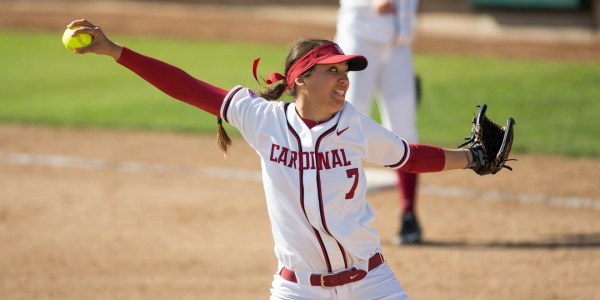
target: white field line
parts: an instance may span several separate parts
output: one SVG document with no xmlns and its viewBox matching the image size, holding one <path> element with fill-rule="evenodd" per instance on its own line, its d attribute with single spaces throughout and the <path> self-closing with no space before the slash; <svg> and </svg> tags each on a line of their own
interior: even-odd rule
<svg viewBox="0 0 600 300">
<path fill-rule="evenodd" d="M 133 173 L 174 174 L 190 175 L 213 178 L 232 179 L 257 182 L 262 182 L 260 171 L 247 170 L 219 167 L 198 167 L 182 166 L 136 161 L 115 161 L 100 159 L 58 155 L 23 153 L 10 153 L 0 152 L 0 163 L 16 165 L 24 165 L 41 166 L 57 168 L 66 168 L 96 170 L 110 170 Z M 488 191 L 422 184 L 419 188 L 421 193 L 429 195 L 456 198 L 479 198 L 491 201 L 515 201 L 523 203 L 536 203 L 562 207 L 600 209 L 600 200 L 572 197 L 562 197 L 539 195 L 523 193 L 516 194 L 499 191 Z M 373 193 L 385 189 L 396 187 L 396 178 L 393 171 L 380 169 L 367 168 L 368 186 L 368 192 Z"/>
<path fill-rule="evenodd" d="M 113 161 L 100 159 L 75 157 L 71 156 L 23 153 L 6 153 L 0 152 L 0 162 L 17 165 L 27 165 L 42 166 L 58 168 L 68 168 L 98 170 L 113 170 L 122 172 L 139 173 L 170 174 L 181 174 L 192 175 L 215 178 L 232 179 L 261 182 L 261 173 L 256 171 L 217 167 L 205 167 L 201 168 L 135 161 Z"/>
<path fill-rule="evenodd" d="M 509 193 L 496 190 L 491 190 L 487 191 L 472 189 L 467 189 L 455 187 L 439 186 L 427 184 L 423 184 L 418 188 L 421 193 L 429 195 L 456 198 L 479 198 L 491 201 L 515 201 L 523 203 L 535 203 L 574 208 L 587 208 L 600 210 L 600 199 L 592 199 L 573 197 L 564 197 L 540 195 L 525 193 Z M 369 182 L 373 182 L 373 185 L 369 188 L 373 191 L 381 189 L 396 187 L 396 178 L 392 171 L 377 169 L 367 169 L 367 175 Z"/>
</svg>

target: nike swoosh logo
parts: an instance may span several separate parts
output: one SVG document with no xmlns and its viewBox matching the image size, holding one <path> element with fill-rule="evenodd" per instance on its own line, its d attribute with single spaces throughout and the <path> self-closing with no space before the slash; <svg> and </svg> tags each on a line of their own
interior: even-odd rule
<svg viewBox="0 0 600 300">
<path fill-rule="evenodd" d="M 346 128 L 340 131 L 339 129 L 337 132 L 337 136 L 339 136 L 347 130 L 350 128 L 348 127 L 346 127 Z"/>
<path fill-rule="evenodd" d="M 350 280 L 352 280 L 358 276 L 359 276 L 359 274 L 355 274 L 357 275 L 350 276 Z"/>
</svg>

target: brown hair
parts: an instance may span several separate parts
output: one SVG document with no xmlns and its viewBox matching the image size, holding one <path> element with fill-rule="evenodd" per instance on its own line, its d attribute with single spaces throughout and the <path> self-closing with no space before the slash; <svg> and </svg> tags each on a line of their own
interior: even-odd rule
<svg viewBox="0 0 600 300">
<path fill-rule="evenodd" d="M 291 43 L 291 48 L 285 62 L 285 70 L 284 74 L 287 74 L 290 68 L 297 60 L 310 51 L 324 44 L 331 43 L 329 40 L 317 39 L 301 39 Z M 286 80 L 284 79 L 274 86 L 265 88 L 259 92 L 260 96 L 268 100 L 276 100 L 282 97 L 283 95 L 288 89 L 286 85 Z M 292 97 L 296 97 L 296 89 L 294 84 L 288 91 Z M 308 70 L 299 76 L 308 76 L 314 71 L 314 67 Z"/>
<path fill-rule="evenodd" d="M 301 39 L 292 43 L 285 62 L 285 70 L 284 74 L 286 74 L 294 62 L 313 49 L 327 43 L 331 43 L 331 41 L 322 39 Z M 285 79 L 270 87 L 266 87 L 258 93 L 260 96 L 268 100 L 279 100 L 287 90 L 292 97 L 296 98 L 296 89 L 295 85 L 288 89 L 286 85 L 286 81 Z M 219 147 L 223 152 L 225 156 L 227 156 L 232 142 L 230 138 L 223 127 L 221 118 L 218 118 L 218 126 L 217 139 Z M 314 66 L 299 76 L 308 76 L 314 71 Z"/>
</svg>

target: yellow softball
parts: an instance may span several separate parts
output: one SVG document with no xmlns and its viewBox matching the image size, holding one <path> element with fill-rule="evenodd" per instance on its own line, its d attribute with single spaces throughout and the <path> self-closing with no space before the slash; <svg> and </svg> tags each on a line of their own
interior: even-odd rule
<svg viewBox="0 0 600 300">
<path fill-rule="evenodd" d="M 74 30 L 82 26 L 74 26 L 74 27 L 66 29 L 63 35 L 62 40 L 63 44 L 68 50 L 73 51 L 78 48 L 89 46 L 91 44 L 93 37 L 89 34 L 79 34 L 72 37 Z"/>
</svg>

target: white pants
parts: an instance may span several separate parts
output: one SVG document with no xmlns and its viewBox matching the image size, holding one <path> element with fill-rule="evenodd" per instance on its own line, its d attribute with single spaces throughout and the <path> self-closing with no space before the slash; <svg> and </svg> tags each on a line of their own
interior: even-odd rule
<svg viewBox="0 0 600 300">
<path fill-rule="evenodd" d="M 307 285 L 303 285 L 289 281 L 276 274 L 272 283 L 271 294 L 270 300 L 326 300 L 348 300 L 352 299 L 361 300 L 407 300 L 409 299 L 392 272 L 387 263 L 384 263 L 367 274 L 367 276 L 361 280 L 333 288 L 325 288 Z"/>
<path fill-rule="evenodd" d="M 402 45 L 397 45 L 390 43 L 381 43 L 365 40 L 338 32 L 336 36 L 336 41 L 344 52 L 348 54 L 362 54 L 368 59 L 368 67 L 364 70 L 356 72 L 349 72 L 350 87 L 345 98 L 364 114 L 370 115 L 374 96 L 377 97 L 380 110 L 382 125 L 400 137 L 405 139 L 410 143 L 418 143 L 418 136 L 416 122 L 416 88 L 412 49 L 410 44 Z"/>
</svg>

